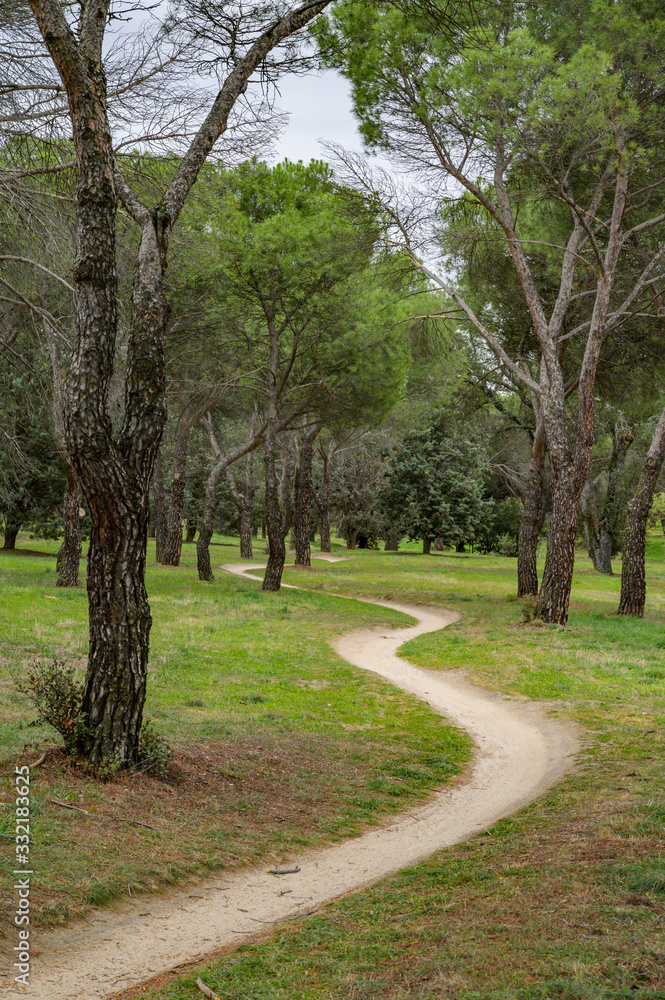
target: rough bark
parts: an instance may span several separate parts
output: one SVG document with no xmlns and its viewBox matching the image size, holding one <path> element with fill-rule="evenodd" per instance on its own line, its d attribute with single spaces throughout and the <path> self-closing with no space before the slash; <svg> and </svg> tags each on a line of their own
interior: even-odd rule
<svg viewBox="0 0 665 1000">
<path fill-rule="evenodd" d="M 266 430 L 264 456 L 265 480 L 265 518 L 268 541 L 268 560 L 262 585 L 262 591 L 273 592 L 279 591 L 286 557 L 285 539 L 290 527 L 288 509 L 283 517 L 280 505 L 280 483 L 277 477 L 276 461 L 277 409 L 278 343 L 274 324 L 270 324 L 270 371 L 268 420 Z M 288 457 L 285 456 L 281 483 L 283 500 L 290 497 L 290 486 L 288 482 Z"/>
<path fill-rule="evenodd" d="M 665 408 L 661 414 L 648 451 L 637 488 L 626 509 L 624 533 L 621 591 L 618 614 L 643 617 L 646 597 L 645 555 L 647 522 L 655 490 L 665 455 Z"/>
<path fill-rule="evenodd" d="M 347 549 L 356 549 L 358 531 L 353 528 L 346 528 L 346 545 Z"/>
<path fill-rule="evenodd" d="M 622 505 L 621 488 L 627 453 L 634 439 L 634 433 L 621 413 L 613 428 L 613 444 L 608 473 L 608 481 L 605 500 L 599 521 L 598 544 L 598 568 L 608 575 L 612 575 L 611 558 L 619 550 L 620 514 Z"/>
<path fill-rule="evenodd" d="M 161 453 L 158 451 L 155 461 L 152 485 L 153 497 L 153 520 L 156 544 L 156 561 L 162 564 L 167 528 L 167 507 L 166 494 L 164 486 L 163 467 Z"/>
<path fill-rule="evenodd" d="M 90 644 L 82 707 L 88 730 L 79 749 L 95 764 L 113 760 L 127 765 L 136 759 L 145 695 L 151 616 L 144 583 L 150 480 L 165 420 L 164 334 L 169 313 L 162 287 L 170 232 L 211 149 L 226 128 L 233 106 L 269 52 L 323 10 L 329 0 L 302 6 L 273 21 L 238 58 L 156 207 L 147 208 L 129 187 L 115 161 L 107 113 L 103 57 L 105 28 L 109 17 L 109 0 L 91 0 L 82 5 L 76 35 L 69 25 L 60 0 L 30 0 L 37 24 L 67 93 L 76 161 L 77 256 L 73 274 L 76 293 L 77 334 L 66 385 L 67 407 L 65 429 L 68 458 L 82 486 L 91 516 L 88 580 Z M 115 226 L 118 193 L 127 212 L 141 230 L 133 288 L 133 310 L 127 353 L 124 419 L 121 430 L 114 430 L 108 403 L 109 388 L 114 371 L 117 318 Z"/>
<path fill-rule="evenodd" d="M 186 525 L 185 542 L 187 544 L 191 544 L 194 542 L 197 530 L 197 526 L 196 522 L 192 522 L 188 521 Z"/>
<path fill-rule="evenodd" d="M 173 462 L 173 470 L 171 479 L 168 510 L 166 518 L 166 536 L 163 548 L 161 561 L 164 565 L 175 566 L 179 565 L 181 555 L 183 538 L 183 520 L 186 478 L 187 456 L 190 430 L 192 425 L 187 415 L 183 413 L 179 421 L 175 439 Z"/>
<path fill-rule="evenodd" d="M 79 481 L 71 467 L 67 466 L 66 470 L 67 480 L 63 505 L 63 517 L 64 537 L 58 553 L 56 562 L 57 570 L 56 587 L 76 587 L 78 583 L 78 574 L 82 548 L 80 512 L 83 496 Z"/>
<path fill-rule="evenodd" d="M 433 542 L 433 551 L 440 552 L 444 552 L 444 543 L 442 538 L 436 538 Z"/>
<path fill-rule="evenodd" d="M 313 454 L 313 443 L 321 428 L 316 426 L 302 435 L 299 451 L 299 460 L 295 483 L 294 522 L 295 548 L 295 565 L 311 567 L 311 549 L 310 545 L 311 523 L 311 508 L 313 492 L 312 470 Z"/>
<path fill-rule="evenodd" d="M 517 596 L 538 595 L 537 553 L 547 505 L 547 494 L 544 477 L 545 434 L 543 422 L 538 420 L 533 440 L 528 478 L 525 492 L 519 531 L 517 568 L 518 584 Z"/>
<path fill-rule="evenodd" d="M 11 521 L 7 518 L 5 522 L 3 550 L 14 550 L 16 545 L 16 539 L 21 527 L 21 521 Z"/>
<path fill-rule="evenodd" d="M 540 594 L 541 617 L 544 621 L 564 625 L 567 619 L 574 564 L 575 544 L 579 498 L 570 488 L 570 479 L 554 473 L 552 479 L 552 508 L 546 558 Z"/>
</svg>

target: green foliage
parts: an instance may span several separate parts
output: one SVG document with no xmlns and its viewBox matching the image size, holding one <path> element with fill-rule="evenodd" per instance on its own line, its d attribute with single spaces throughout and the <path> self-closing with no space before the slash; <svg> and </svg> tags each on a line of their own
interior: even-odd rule
<svg viewBox="0 0 665 1000">
<path fill-rule="evenodd" d="M 485 494 L 485 480 L 488 470 L 485 442 L 467 440 L 455 431 L 447 428 L 441 417 L 425 429 L 409 434 L 391 458 L 381 493 L 381 502 L 389 517 L 395 521 L 410 538 L 440 538 L 447 547 L 474 540 L 483 523 L 491 514 L 494 504 Z"/>
<path fill-rule="evenodd" d="M 37 708 L 37 722 L 47 724 L 56 730 L 63 738 L 67 754 L 75 754 L 80 743 L 86 732 L 85 720 L 81 712 L 82 688 L 75 676 L 74 668 L 66 665 L 65 661 L 54 658 L 50 664 L 43 664 L 35 660 L 25 677 L 14 676 L 14 681 L 16 689 L 31 700 Z"/>
<path fill-rule="evenodd" d="M 139 770 L 160 775 L 165 773 L 173 756 L 173 752 L 165 737 L 158 732 L 151 721 L 146 719 L 142 724 L 139 738 L 137 764 Z"/>
</svg>

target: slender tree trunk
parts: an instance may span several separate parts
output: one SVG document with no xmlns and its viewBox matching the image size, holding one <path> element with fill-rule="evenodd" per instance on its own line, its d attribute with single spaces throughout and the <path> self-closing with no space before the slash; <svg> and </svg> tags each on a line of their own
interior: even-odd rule
<svg viewBox="0 0 665 1000">
<path fill-rule="evenodd" d="M 245 503 L 240 512 L 240 557 L 243 559 L 253 559 L 252 533 L 251 510 Z"/>
<path fill-rule="evenodd" d="M 80 509 L 83 497 L 79 482 L 72 468 L 68 464 L 66 468 L 67 481 L 63 506 L 63 515 L 64 537 L 57 556 L 57 574 L 56 587 L 77 587 L 79 567 L 82 550 Z"/>
<path fill-rule="evenodd" d="M 268 560 L 262 586 L 263 591 L 274 592 L 279 591 L 286 557 L 285 540 L 288 528 L 284 531 L 284 524 L 279 499 L 279 486 L 276 470 L 276 443 L 275 438 L 276 412 L 270 414 L 265 443 L 265 516 L 269 551 Z M 271 410 L 275 409 L 271 399 Z"/>
<path fill-rule="evenodd" d="M 327 449 L 319 445 L 319 453 L 322 459 L 322 477 L 320 489 L 312 491 L 319 512 L 320 524 L 320 552 L 331 553 L 330 509 L 329 498 L 329 466 L 333 449 L 333 442 L 331 441 Z"/>
<path fill-rule="evenodd" d="M 599 531 L 595 493 L 595 483 L 587 481 L 580 496 L 580 511 L 586 548 L 595 570 L 599 570 L 598 561 Z"/>
<path fill-rule="evenodd" d="M 161 564 L 163 560 L 167 529 L 167 508 L 166 495 L 164 487 L 163 467 L 161 451 L 158 451 L 155 462 L 152 486 L 153 494 L 153 507 L 154 515 L 153 519 L 155 532 L 156 548 L 156 561 Z"/>
<path fill-rule="evenodd" d="M 598 568 L 608 575 L 612 575 L 611 557 L 619 550 L 618 537 L 620 533 L 620 514 L 622 506 L 622 481 L 627 453 L 634 439 L 634 433 L 621 413 L 613 428 L 613 445 L 608 474 L 608 484 L 602 514 L 599 520 L 598 555 Z"/>
<path fill-rule="evenodd" d="M 187 521 L 185 539 L 185 543 L 190 544 L 194 542 L 197 530 L 197 526 L 196 522 Z"/>
<path fill-rule="evenodd" d="M 191 425 L 188 414 L 183 413 L 180 419 L 175 443 L 173 472 L 171 480 L 170 493 L 166 527 L 166 538 L 162 553 L 162 564 L 172 566 L 178 566 L 180 561 L 183 539 L 183 529 L 182 525 L 184 509 L 188 444 Z"/>
<path fill-rule="evenodd" d="M 544 477 L 545 432 L 542 421 L 537 421 L 532 448 L 529 473 L 519 531 L 517 568 L 518 582 L 517 596 L 538 595 L 537 552 L 546 510 L 546 494 Z"/>
<path fill-rule="evenodd" d="M 310 529 L 311 525 L 311 509 L 313 488 L 312 477 L 313 443 L 321 428 L 315 427 L 304 433 L 301 440 L 299 452 L 299 463 L 296 478 L 294 513 L 295 545 L 295 564 L 302 566 L 311 567 Z"/>
<path fill-rule="evenodd" d="M 6 519 L 5 524 L 3 548 L 7 550 L 15 550 L 16 539 L 21 527 L 21 521 L 12 521 Z"/>
<path fill-rule="evenodd" d="M 423 554 L 428 555 L 431 553 L 432 540 L 431 536 L 425 535 L 423 538 Z"/>
<path fill-rule="evenodd" d="M 665 455 L 665 408 L 661 415 L 649 448 L 637 488 L 626 509 L 620 601 L 618 614 L 643 617 L 646 597 L 645 555 L 647 522 L 656 486 Z"/>
<path fill-rule="evenodd" d="M 239 516 L 240 544 L 240 556 L 244 559 L 253 559 L 252 537 L 251 524 L 253 491 L 251 453 L 247 457 L 248 466 L 246 470 L 246 477 L 245 493 L 241 494 L 238 490 L 232 470 L 227 467 L 226 474 L 232 496 L 238 510 Z"/>
</svg>

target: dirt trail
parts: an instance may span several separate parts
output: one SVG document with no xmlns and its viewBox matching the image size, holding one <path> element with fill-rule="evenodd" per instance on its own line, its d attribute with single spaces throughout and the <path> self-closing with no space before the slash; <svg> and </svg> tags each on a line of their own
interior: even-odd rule
<svg viewBox="0 0 665 1000">
<path fill-rule="evenodd" d="M 10 988 L 4 995 L 19 995 L 37 1000 L 90 1000 L 110 996 L 155 975 L 247 939 L 283 919 L 299 914 L 375 881 L 481 831 L 544 793 L 570 769 L 578 743 L 572 727 L 549 718 L 544 708 L 531 702 L 501 697 L 471 684 L 457 671 L 438 674 L 418 669 L 394 654 L 400 645 L 418 635 L 443 628 L 458 618 L 453 613 L 390 601 L 373 601 L 416 617 L 418 624 L 402 629 L 364 630 L 346 634 L 334 644 L 341 657 L 422 698 L 437 711 L 471 734 L 478 747 L 469 782 L 437 793 L 428 802 L 399 815 L 396 819 L 359 837 L 324 849 L 310 850 L 288 859 L 300 871 L 276 876 L 267 872 L 266 864 L 218 877 L 164 897 L 139 897 L 112 909 L 96 909 L 86 922 L 33 937 L 40 950 L 32 962 L 30 987 Z M 223 567 L 237 574 L 261 568 L 254 563 Z"/>
</svg>

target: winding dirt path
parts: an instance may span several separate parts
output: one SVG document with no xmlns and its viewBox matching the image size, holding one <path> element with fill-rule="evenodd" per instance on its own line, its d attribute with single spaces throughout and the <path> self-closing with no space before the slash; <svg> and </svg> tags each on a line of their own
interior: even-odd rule
<svg viewBox="0 0 665 1000">
<path fill-rule="evenodd" d="M 426 858 L 434 852 L 476 834 L 544 793 L 570 769 L 578 745 L 573 727 L 549 718 L 544 708 L 525 700 L 507 699 L 470 684 L 457 670 L 441 674 L 422 670 L 395 656 L 398 647 L 415 636 L 442 628 L 458 618 L 454 613 L 390 601 L 373 601 L 417 618 L 417 624 L 408 628 L 363 630 L 346 634 L 335 642 L 335 650 L 346 660 L 425 700 L 437 711 L 470 733 L 479 748 L 467 783 L 442 790 L 425 803 L 353 840 L 299 854 L 291 859 L 298 872 L 276 876 L 267 872 L 265 865 L 220 876 L 167 896 L 137 898 L 115 909 L 96 909 L 87 922 L 36 936 L 40 953 L 32 960 L 30 988 L 18 987 L 5 993 L 40 1000 L 70 1000 L 108 997 L 159 974 L 248 940 L 283 919 L 301 914 Z M 240 575 L 259 566 L 240 564 L 222 567 Z"/>
</svg>

